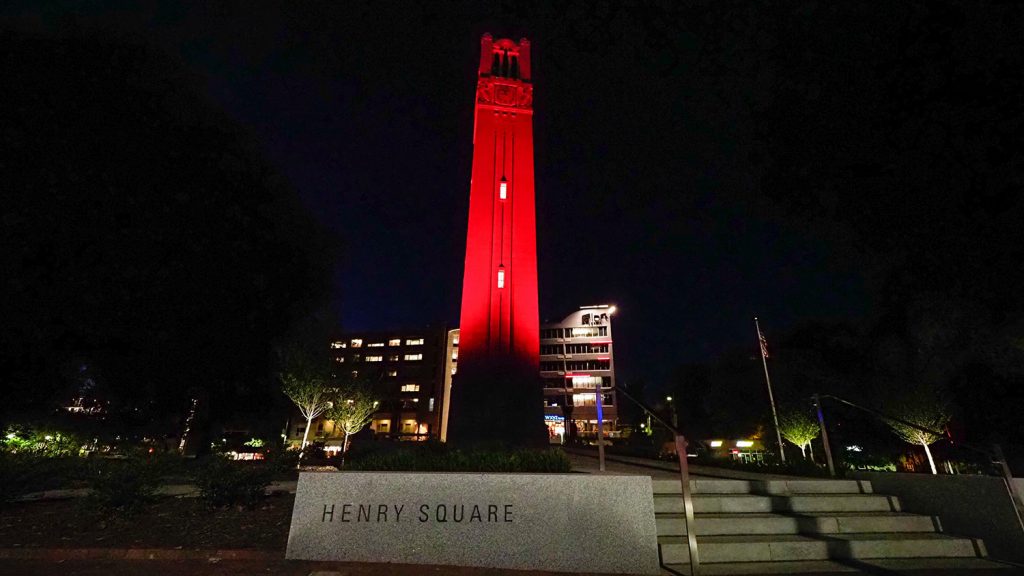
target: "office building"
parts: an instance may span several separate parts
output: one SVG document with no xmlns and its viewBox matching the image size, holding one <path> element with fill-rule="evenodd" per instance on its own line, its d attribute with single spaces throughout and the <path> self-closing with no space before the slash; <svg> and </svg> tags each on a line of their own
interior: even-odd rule
<svg viewBox="0 0 1024 576">
<path fill-rule="evenodd" d="M 615 307 L 606 305 L 582 307 L 559 322 L 544 324 L 540 330 L 540 370 L 544 391 L 544 419 L 548 428 L 549 440 L 553 443 L 564 443 L 569 437 L 574 426 L 578 438 L 584 441 L 596 437 L 599 397 L 605 434 L 609 437 L 617 436 L 618 422 L 612 322 Z"/>
</svg>

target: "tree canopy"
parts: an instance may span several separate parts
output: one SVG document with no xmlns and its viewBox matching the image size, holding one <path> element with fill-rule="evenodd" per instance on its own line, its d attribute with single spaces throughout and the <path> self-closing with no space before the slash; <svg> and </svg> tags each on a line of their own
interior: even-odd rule
<svg viewBox="0 0 1024 576">
<path fill-rule="evenodd" d="M 334 243 L 300 204 L 296 192 L 265 159 L 253 138 L 203 95 L 200 80 L 163 52 L 135 41 L 74 33 L 58 36 L 36 36 L 10 32 L 0 35 L 0 71 L 10 89 L 0 113 L 0 179 L 4 182 L 0 261 L 0 314 L 5 320 L 0 336 L 0 380 L 6 388 L 3 411 L 44 410 L 66 393 L 81 369 L 94 373 L 96 386 L 117 403 L 158 414 L 185 413 L 189 388 L 200 387 L 209 397 L 214 419 L 229 418 L 234 412 L 265 410 L 277 389 L 273 371 L 273 346 L 290 325 L 326 301 Z"/>
</svg>

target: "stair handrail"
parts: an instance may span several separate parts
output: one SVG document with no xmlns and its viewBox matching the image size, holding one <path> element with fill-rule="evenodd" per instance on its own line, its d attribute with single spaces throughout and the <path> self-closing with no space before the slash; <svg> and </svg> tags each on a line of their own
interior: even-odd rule
<svg viewBox="0 0 1024 576">
<path fill-rule="evenodd" d="M 666 422 L 644 403 L 621 388 L 617 388 L 617 392 L 634 403 L 650 416 L 663 425 L 674 434 L 675 445 L 679 464 L 681 486 L 684 508 L 684 518 L 687 535 L 690 563 L 689 562 L 691 576 L 698 576 L 700 569 L 699 552 L 696 537 L 694 511 L 692 496 L 690 488 L 688 464 L 688 443 L 683 434 L 675 427 Z"/>
<path fill-rule="evenodd" d="M 947 433 L 933 430 L 907 421 L 872 408 L 866 407 L 831 394 L 814 394 L 811 399 L 816 409 L 828 466 L 831 475 L 835 477 L 835 469 L 822 410 L 821 399 L 829 399 L 873 415 L 881 419 L 892 421 L 910 428 L 949 440 L 951 444 L 955 444 L 984 455 L 992 460 L 992 463 L 998 465 L 1005 484 L 1012 501 L 1017 508 L 1024 508 L 1024 502 L 1017 490 L 1000 444 L 994 444 L 988 449 L 967 442 L 954 443 Z"/>
</svg>

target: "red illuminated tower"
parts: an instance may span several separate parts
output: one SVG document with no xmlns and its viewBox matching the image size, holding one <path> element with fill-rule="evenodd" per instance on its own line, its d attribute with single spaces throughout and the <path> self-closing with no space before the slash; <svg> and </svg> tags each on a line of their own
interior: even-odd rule
<svg viewBox="0 0 1024 576">
<path fill-rule="evenodd" d="M 452 388 L 452 434 L 460 440 L 466 440 L 470 429 L 474 438 L 479 438 L 496 418 L 506 423 L 518 413 L 522 430 L 532 430 L 533 425 L 543 429 L 542 398 L 538 380 L 539 354 L 539 325 L 537 274 L 530 43 L 524 38 L 517 43 L 507 39 L 494 40 L 488 33 L 482 37 L 475 106 L 474 147 L 460 325 L 459 374 Z"/>
<path fill-rule="evenodd" d="M 525 38 L 517 44 L 507 39 L 493 41 L 489 34 L 482 37 L 475 110 L 474 149 L 460 327 L 460 363 L 494 355 L 511 355 L 537 368 L 539 351 L 539 331 L 532 120 L 532 86 L 530 82 L 530 44 Z"/>
</svg>

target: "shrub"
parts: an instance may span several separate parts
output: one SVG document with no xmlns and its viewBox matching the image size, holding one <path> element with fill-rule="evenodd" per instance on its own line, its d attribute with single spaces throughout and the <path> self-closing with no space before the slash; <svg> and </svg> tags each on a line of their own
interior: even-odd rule
<svg viewBox="0 0 1024 576">
<path fill-rule="evenodd" d="M 700 456 L 695 459 L 691 459 L 691 463 L 704 466 L 767 474 L 777 474 L 812 477 L 830 477 L 830 473 L 827 467 L 819 465 L 811 461 L 800 458 L 788 460 L 785 464 L 777 461 L 768 461 L 760 463 L 754 462 L 748 463 L 728 458 L 716 458 L 708 456 Z M 845 476 L 845 469 L 837 463 L 836 474 L 840 477 Z"/>
<path fill-rule="evenodd" d="M 368 453 L 360 457 L 350 458 L 345 467 L 350 470 L 479 472 L 568 472 L 572 469 L 568 457 L 560 449 L 542 450 L 448 450 L 430 446 L 410 448 L 402 448 L 388 452 L 382 451 Z"/>
<path fill-rule="evenodd" d="M 88 500 L 93 504 L 105 510 L 131 514 L 139 511 L 154 500 L 165 469 L 165 463 L 159 458 L 149 458 L 141 456 L 131 456 L 120 460 L 98 460 L 91 462 L 87 476 L 88 485 L 91 490 Z"/>
<path fill-rule="evenodd" d="M 0 451 L 0 502 L 11 501 L 30 493 L 69 487 L 83 478 L 85 461 L 77 457 L 59 458 L 48 457 L 29 453 L 12 453 Z"/>
<path fill-rule="evenodd" d="M 271 482 L 276 472 L 274 465 L 257 462 L 235 462 L 222 457 L 211 456 L 199 463 L 192 479 L 199 490 L 201 498 L 213 507 L 221 507 L 234 506 L 251 507 L 264 497 L 266 488 Z"/>
</svg>

